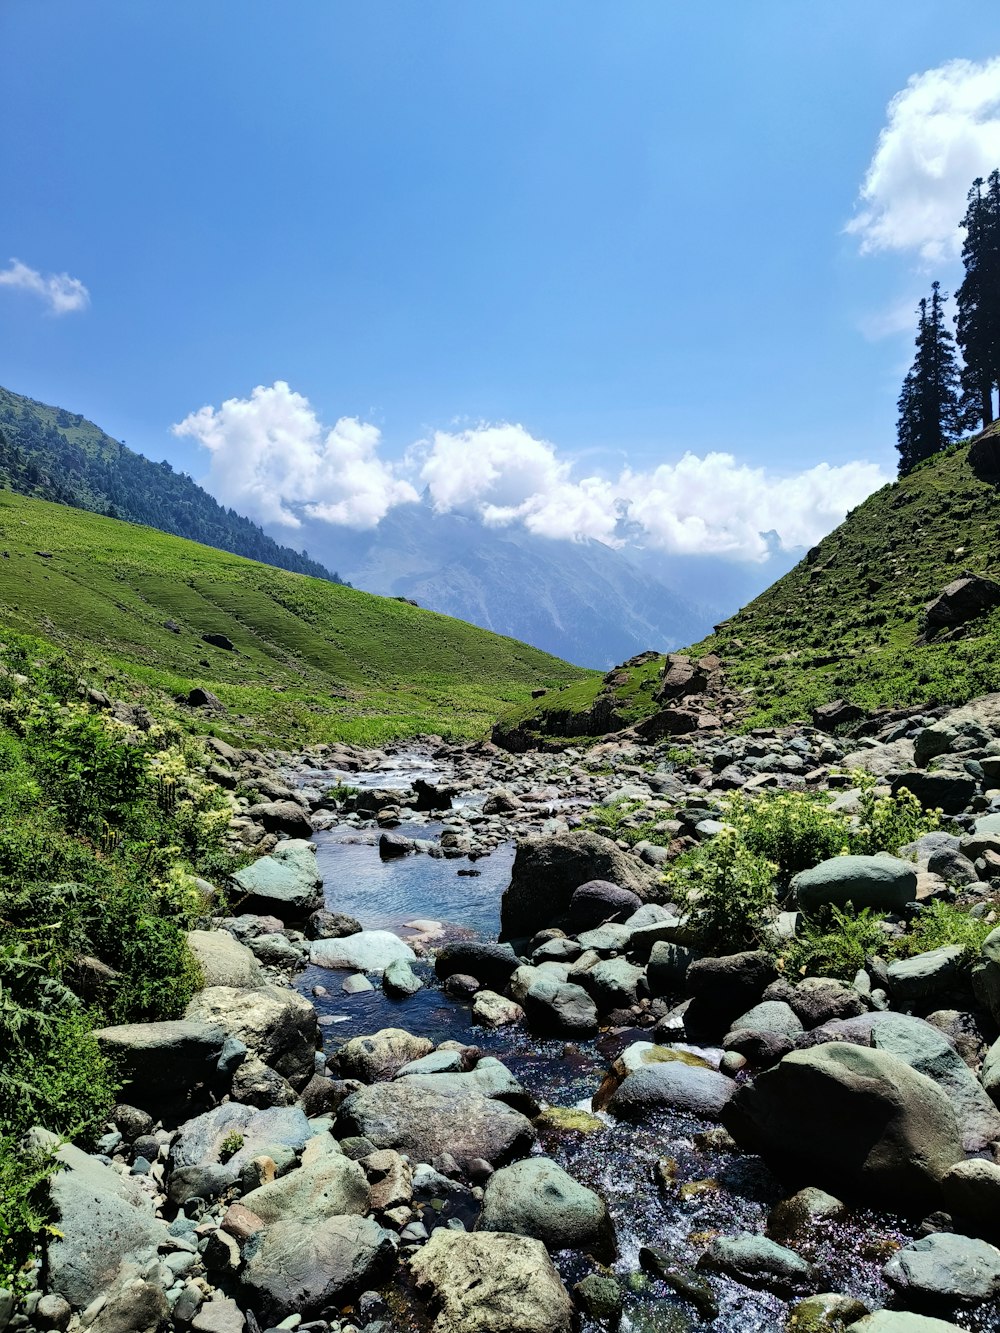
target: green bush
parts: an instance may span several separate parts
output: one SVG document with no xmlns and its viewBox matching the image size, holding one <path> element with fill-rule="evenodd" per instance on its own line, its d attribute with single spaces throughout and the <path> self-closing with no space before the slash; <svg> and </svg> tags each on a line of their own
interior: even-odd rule
<svg viewBox="0 0 1000 1333">
<path fill-rule="evenodd" d="M 47 1184 L 55 1165 L 51 1153 L 42 1152 L 28 1153 L 10 1136 L 0 1134 L 0 1285 L 20 1295 L 25 1286 L 26 1268 L 41 1237 L 50 1229 L 47 1222 L 48 1204 Z"/>
<path fill-rule="evenodd" d="M 797 873 L 848 850 L 850 834 L 849 823 L 845 816 L 831 809 L 824 798 L 800 792 L 783 792 L 750 797 L 737 793 L 726 798 L 725 819 L 738 833 L 749 850 L 775 864 L 782 882 L 786 883 Z"/>
<path fill-rule="evenodd" d="M 693 928 L 704 946 L 720 953 L 730 953 L 766 945 L 771 937 L 776 897 L 775 884 L 777 866 L 747 847 L 734 828 L 726 827 L 720 834 L 679 859 L 667 873 L 665 883 L 684 903 Z"/>
<path fill-rule="evenodd" d="M 857 827 L 851 834 L 850 849 L 853 853 L 873 855 L 885 851 L 895 854 L 899 848 L 941 827 L 942 815 L 940 810 L 926 810 L 908 789 L 903 788 L 894 795 L 880 797 L 869 787 L 862 795 Z"/>
<path fill-rule="evenodd" d="M 946 946 L 959 945 L 965 950 L 965 962 L 970 962 L 980 951 L 984 941 L 994 928 L 992 924 L 969 915 L 967 911 L 942 901 L 933 901 L 921 908 L 913 920 L 907 934 L 899 945 L 899 953 L 910 956 Z"/>
<path fill-rule="evenodd" d="M 887 938 L 881 924 L 885 919 L 884 915 L 865 909 L 856 914 L 849 910 L 831 907 L 813 919 L 800 915 L 798 936 L 782 950 L 779 962 L 788 976 L 827 976 L 851 981 L 867 958 L 886 950 Z"/>
</svg>

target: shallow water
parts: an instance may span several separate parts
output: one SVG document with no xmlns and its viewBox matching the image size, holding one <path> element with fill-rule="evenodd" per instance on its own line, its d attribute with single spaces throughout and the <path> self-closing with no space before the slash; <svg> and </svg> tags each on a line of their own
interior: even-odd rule
<svg viewBox="0 0 1000 1333">
<path fill-rule="evenodd" d="M 592 1133 L 542 1130 L 539 1146 L 576 1177 L 604 1195 L 615 1222 L 620 1249 L 615 1271 L 622 1279 L 638 1270 L 642 1245 L 666 1247 L 679 1264 L 692 1268 L 714 1233 L 762 1232 L 770 1206 L 789 1193 L 758 1158 L 705 1151 L 696 1146 L 695 1137 L 715 1125 L 686 1115 L 667 1113 L 636 1127 L 601 1116 L 602 1128 Z M 469 1006 L 448 999 L 436 983 L 430 961 L 414 964 L 426 987 L 413 997 L 394 1001 L 379 989 L 349 997 L 340 990 L 345 974 L 311 966 L 296 978 L 296 986 L 318 1009 L 327 1050 L 333 1052 L 345 1039 L 394 1025 L 437 1042 L 454 1038 L 500 1058 L 543 1105 L 586 1109 L 611 1061 L 632 1041 L 649 1033 L 618 1029 L 589 1042 L 540 1041 L 521 1029 L 486 1030 L 471 1023 Z M 377 851 L 377 832 L 341 828 L 315 835 L 328 909 L 356 916 L 366 928 L 393 929 L 405 939 L 415 936 L 405 922 L 425 918 L 443 923 L 443 938 L 497 938 L 500 896 L 510 877 L 512 844 L 476 861 L 415 855 L 382 863 Z M 824 1271 L 822 1290 L 850 1293 L 875 1308 L 892 1303 L 879 1271 L 888 1251 L 915 1233 L 898 1219 L 859 1210 L 842 1223 L 819 1230 L 796 1248 Z M 790 1306 L 779 1298 L 714 1275 L 710 1279 L 720 1305 L 719 1318 L 710 1326 L 721 1333 L 769 1333 L 782 1329 Z M 694 1310 L 657 1281 L 629 1298 L 620 1333 L 679 1333 L 703 1323 Z M 356 785 L 407 786 L 416 775 L 440 781 L 442 774 L 420 756 L 420 765 L 350 777 Z M 998 1333 L 1000 1316 L 995 1308 L 974 1312 L 937 1311 L 975 1333 Z M 568 1287 L 593 1270 L 584 1257 L 567 1252 L 555 1258 Z M 675 1160 L 675 1184 L 667 1194 L 657 1183 L 654 1168 L 661 1157 Z M 399 1328 L 423 1328 L 421 1313 L 409 1300 L 397 1318 Z M 433 839 L 441 826 L 423 824 L 397 830 L 409 836 Z M 584 1319 L 582 1333 L 594 1333 L 605 1326 Z M 316 985 L 327 988 L 325 997 L 312 994 Z"/>
</svg>

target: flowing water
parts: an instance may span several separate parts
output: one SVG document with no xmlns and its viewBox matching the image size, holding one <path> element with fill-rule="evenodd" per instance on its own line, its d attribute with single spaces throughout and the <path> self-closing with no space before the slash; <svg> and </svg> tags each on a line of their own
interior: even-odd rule
<svg viewBox="0 0 1000 1333">
<path fill-rule="evenodd" d="M 758 1158 L 711 1151 L 698 1146 L 698 1136 L 715 1126 L 688 1115 L 664 1113 L 635 1127 L 601 1115 L 602 1127 L 594 1131 L 542 1129 L 539 1147 L 606 1199 L 616 1225 L 619 1249 L 615 1272 L 623 1282 L 638 1271 L 640 1246 L 663 1246 L 679 1264 L 692 1268 L 714 1234 L 762 1233 L 770 1207 L 788 1193 Z M 311 966 L 296 978 L 296 987 L 316 1005 L 328 1052 L 333 1052 L 345 1039 L 395 1025 L 437 1043 L 452 1038 L 500 1058 L 543 1106 L 586 1109 L 613 1059 L 635 1039 L 648 1039 L 648 1032 L 617 1029 L 588 1042 L 541 1041 L 519 1028 L 491 1032 L 471 1023 L 469 1007 L 446 996 L 434 980 L 432 963 L 421 960 L 413 968 L 426 984 L 413 998 L 392 1000 L 379 989 L 349 997 L 340 990 L 344 974 Z M 358 917 L 364 927 L 394 930 L 405 939 L 420 939 L 408 921 L 440 921 L 444 930 L 430 942 L 459 938 L 497 939 L 501 893 L 510 879 L 513 845 L 475 861 L 418 855 L 382 862 L 377 851 L 377 833 L 343 826 L 314 836 L 328 909 Z M 876 1308 L 892 1303 L 880 1271 L 888 1253 L 915 1233 L 897 1218 L 857 1210 L 845 1222 L 817 1226 L 796 1248 L 824 1271 L 823 1290 L 848 1293 Z M 779 1298 L 714 1275 L 710 1278 L 721 1308 L 713 1328 L 721 1333 L 762 1333 L 782 1329 L 790 1306 Z M 701 1323 L 694 1311 L 661 1282 L 633 1278 L 620 1333 L 680 1333 Z M 348 780 L 357 786 L 408 787 L 417 776 L 440 781 L 443 775 L 418 756 Z M 1000 1322 L 996 1309 L 941 1313 L 975 1333 L 997 1333 Z M 555 1261 L 568 1287 L 592 1270 L 584 1257 L 565 1251 Z M 675 1183 L 667 1193 L 656 1183 L 656 1162 L 672 1158 Z M 396 830 L 409 836 L 433 839 L 441 826 L 422 824 Z M 583 1333 L 605 1327 L 584 1319 Z M 419 1310 L 412 1311 L 412 1328 L 421 1328 Z M 475 1218 L 459 1213 L 463 1222 L 471 1226 Z"/>
</svg>

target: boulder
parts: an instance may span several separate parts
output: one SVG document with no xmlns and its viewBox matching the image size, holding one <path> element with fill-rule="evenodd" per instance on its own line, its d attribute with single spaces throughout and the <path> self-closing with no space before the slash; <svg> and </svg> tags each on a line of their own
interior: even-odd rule
<svg viewBox="0 0 1000 1333">
<path fill-rule="evenodd" d="M 334 1216 L 363 1215 L 370 1210 L 372 1194 L 363 1168 L 342 1154 L 335 1142 L 330 1140 L 333 1151 L 326 1151 L 282 1177 L 248 1192 L 240 1202 L 267 1225 L 280 1221 L 317 1222 Z"/>
<path fill-rule="evenodd" d="M 820 1185 L 828 1183 L 836 1189 L 850 1188 L 877 1200 L 883 1208 L 937 1204 L 941 1177 L 964 1155 L 955 1111 L 946 1094 L 932 1081 L 889 1052 L 836 1043 L 829 1043 L 792 1053 L 738 1089 L 722 1111 L 722 1122 L 741 1146 L 764 1157 L 775 1170 L 804 1173 Z"/>
<path fill-rule="evenodd" d="M 263 857 L 236 872 L 232 877 L 232 897 L 238 903 L 240 911 L 273 914 L 282 920 L 300 920 L 322 904 L 322 880 L 317 870 L 314 844 L 300 839 L 294 839 L 278 844 L 271 855 Z"/>
<path fill-rule="evenodd" d="M 346 1042 L 336 1054 L 342 1077 L 357 1079 L 365 1084 L 393 1079 L 404 1066 L 429 1054 L 433 1049 L 433 1043 L 426 1038 L 414 1036 L 402 1029 L 387 1028 L 365 1037 L 356 1037 Z"/>
<path fill-rule="evenodd" d="M 606 1109 L 620 1119 L 636 1120 L 656 1109 L 669 1108 L 715 1119 L 719 1118 L 736 1089 L 735 1082 L 715 1070 L 679 1060 L 648 1064 L 626 1076 L 612 1096 Z"/>
<path fill-rule="evenodd" d="M 632 891 L 641 899 L 648 897 L 658 878 L 657 872 L 637 858 L 619 849 L 615 843 L 593 832 L 578 831 L 519 840 L 510 882 L 504 893 L 501 906 L 502 937 L 509 938 L 528 937 L 566 913 L 576 888 L 592 880 L 603 880 Z"/>
<path fill-rule="evenodd" d="M 915 770 L 893 776 L 889 784 L 894 796 L 904 789 L 909 790 L 926 810 L 941 809 L 945 815 L 955 815 L 963 811 L 978 791 L 978 782 L 970 774 L 946 771 L 926 772 Z"/>
<path fill-rule="evenodd" d="M 188 693 L 185 699 L 189 706 L 206 708 L 215 712 L 225 712 L 225 706 L 217 695 L 203 687 L 193 687 Z"/>
<path fill-rule="evenodd" d="M 486 987 L 499 991 L 503 991 L 521 962 L 510 946 L 505 944 L 471 941 L 459 941 L 445 945 L 438 952 L 435 962 L 435 970 L 438 977 L 443 980 L 457 974 L 473 976 Z"/>
<path fill-rule="evenodd" d="M 750 1010 L 733 1020 L 732 1030 L 760 1033 L 770 1033 L 793 1038 L 799 1035 L 803 1030 L 803 1024 L 789 1004 L 781 1000 L 762 1000 Z"/>
<path fill-rule="evenodd" d="M 945 1207 L 947 1211 L 980 1229 L 995 1234 L 1000 1227 L 1000 1164 L 982 1159 L 970 1159 L 955 1164 L 943 1177 L 942 1186 Z"/>
<path fill-rule="evenodd" d="M 129 1024 L 99 1029 L 94 1034 L 102 1052 L 115 1062 L 125 1082 L 129 1097 L 143 1106 L 155 1104 L 159 1098 L 175 1096 L 186 1097 L 195 1087 L 220 1085 L 226 1081 L 217 1066 L 226 1040 L 226 1031 L 215 1023 L 191 1020 L 169 1020 L 161 1022 Z"/>
<path fill-rule="evenodd" d="M 979 1001 L 990 1014 L 994 1022 L 1000 1024 L 1000 926 L 987 936 L 981 947 L 980 953 L 972 969 L 972 982 L 974 993 Z"/>
<path fill-rule="evenodd" d="M 542 976 L 532 982 L 521 1001 L 527 1021 L 532 1030 L 544 1035 L 566 1035 L 584 1038 L 595 1035 L 598 1027 L 597 1007 L 594 1001 L 581 986 Z"/>
<path fill-rule="evenodd" d="M 570 923 L 574 930 L 586 930 L 607 922 L 624 922 L 642 906 L 642 900 L 632 891 L 605 880 L 593 880 L 579 886 L 573 893 L 570 901 L 569 912 Z"/>
<path fill-rule="evenodd" d="M 759 1002 L 764 991 L 778 976 L 773 957 L 764 951 L 750 951 L 714 958 L 702 958 L 692 963 L 685 974 L 688 992 L 701 1005 L 724 1021 L 724 1025 Z"/>
<path fill-rule="evenodd" d="M 394 998 L 405 998 L 413 995 L 423 988 L 423 982 L 413 971 L 408 961 L 398 957 L 386 967 L 383 973 L 382 983 L 384 992 Z"/>
<path fill-rule="evenodd" d="M 982 1085 L 994 1103 L 1000 1108 L 1000 1039 L 988 1051 L 982 1065 L 981 1076 Z"/>
<path fill-rule="evenodd" d="M 49 1184 L 54 1232 L 47 1237 L 47 1286 L 61 1294 L 76 1308 L 84 1308 L 113 1286 L 123 1264 L 142 1251 L 154 1249 L 166 1239 L 166 1225 L 155 1217 L 152 1197 L 142 1187 L 137 1178 L 122 1175 L 68 1143 L 55 1148 L 55 1157 L 62 1167 L 51 1178 Z M 44 1141 L 53 1147 L 52 1136 L 44 1136 Z"/>
<path fill-rule="evenodd" d="M 332 912 L 325 909 L 318 909 L 310 914 L 305 925 L 305 933 L 308 939 L 339 938 L 359 933 L 362 929 L 361 923 L 354 918 L 344 914 Z"/>
<path fill-rule="evenodd" d="M 717 1236 L 698 1262 L 699 1268 L 724 1274 L 747 1286 L 761 1288 L 788 1295 L 815 1287 L 819 1274 L 815 1267 L 795 1252 L 763 1236 L 750 1233 L 743 1233 L 736 1236 Z"/>
<path fill-rule="evenodd" d="M 928 999 L 948 992 L 953 989 L 958 978 L 960 964 L 965 951 L 959 944 L 939 948 L 891 963 L 888 968 L 889 990 L 894 999 L 904 1005 Z"/>
<path fill-rule="evenodd" d="M 479 1158 L 495 1165 L 528 1152 L 536 1137 L 529 1119 L 503 1102 L 486 1096 L 471 1083 L 456 1086 L 452 1080 L 461 1076 L 431 1075 L 411 1075 L 391 1083 L 375 1083 L 352 1094 L 341 1104 L 336 1126 L 338 1136 L 362 1135 L 378 1148 L 392 1148 L 405 1153 L 415 1162 L 428 1162 L 447 1152 L 461 1165 Z"/>
<path fill-rule="evenodd" d="M 882 1270 L 885 1278 L 907 1301 L 939 1303 L 943 1301 L 978 1302 L 989 1300 L 1000 1294 L 1000 1250 L 980 1239 L 942 1232 L 938 1232 L 912 1242 L 894 1254 Z"/>
<path fill-rule="evenodd" d="M 310 960 L 313 965 L 331 968 L 342 968 L 367 973 L 383 973 L 391 962 L 401 959 L 412 963 L 417 955 L 404 941 L 390 931 L 380 930 L 363 930 L 357 934 L 333 939 L 314 940 L 310 947 Z"/>
<path fill-rule="evenodd" d="M 243 1293 L 258 1314 L 263 1327 L 273 1326 L 290 1315 L 317 1316 L 330 1307 L 339 1307 L 359 1292 L 378 1285 L 394 1262 L 397 1238 L 368 1217 L 342 1216 L 315 1222 L 279 1221 L 263 1230 L 241 1274 Z"/>
<path fill-rule="evenodd" d="M 174 1175 L 188 1168 L 223 1167 L 222 1175 L 215 1178 L 221 1181 L 225 1178 L 235 1181 L 243 1167 L 258 1156 L 265 1155 L 290 1162 L 304 1147 L 312 1133 L 304 1112 L 298 1107 L 258 1109 L 242 1103 L 226 1102 L 182 1124 L 176 1133 L 170 1147 L 170 1165 Z M 227 1150 L 234 1140 L 240 1144 L 234 1152 Z"/>
<path fill-rule="evenodd" d="M 827 906 L 845 907 L 849 902 L 859 911 L 865 908 L 888 912 L 898 911 L 916 897 L 917 875 L 913 865 L 894 857 L 880 855 L 876 856 L 844 856 L 831 858 L 793 877 L 791 887 L 801 910 L 808 912 Z"/>
<path fill-rule="evenodd" d="M 426 1299 L 435 1318 L 432 1333 L 570 1333 L 573 1313 L 571 1300 L 542 1243 L 534 1238 L 495 1232 L 466 1233 L 439 1228 L 410 1262 L 418 1294 Z"/>
<path fill-rule="evenodd" d="M 645 989 L 645 970 L 620 957 L 600 961 L 585 972 L 581 979 L 582 986 L 594 1000 L 600 1012 L 605 1013 L 611 1010 L 628 1008 L 636 1004 Z"/>
<path fill-rule="evenodd" d="M 901 1311 L 880 1310 L 849 1325 L 845 1333 L 964 1333 L 960 1327 L 952 1323 L 933 1318 Z"/>
<path fill-rule="evenodd" d="M 646 969 L 647 986 L 652 997 L 674 996 L 683 989 L 687 970 L 700 956 L 697 952 L 680 944 L 659 939 L 652 945 Z"/>
<path fill-rule="evenodd" d="M 488 1028 L 494 1029 L 519 1023 L 524 1019 L 524 1010 L 514 1001 L 491 990 L 482 990 L 477 993 L 472 1002 L 472 1014 L 474 1021 Z"/>
<path fill-rule="evenodd" d="M 929 638 L 941 631 L 961 626 L 1000 605 L 1000 585 L 992 580 L 971 572 L 964 572 L 959 578 L 951 582 L 931 601 L 924 607 L 924 624 L 926 633 Z"/>
<path fill-rule="evenodd" d="M 227 930 L 198 930 L 188 932 L 187 937 L 188 946 L 200 970 L 203 987 L 224 986 L 251 990 L 263 983 L 263 976 L 257 959 L 251 950 L 237 940 Z"/>
<path fill-rule="evenodd" d="M 785 1328 L 800 1333 L 842 1333 L 847 1325 L 865 1316 L 869 1310 L 863 1302 L 842 1294 L 829 1292 L 806 1297 L 792 1306 Z"/>
<path fill-rule="evenodd" d="M 244 1043 L 246 1047 L 298 1089 L 314 1074 L 318 1034 L 315 1010 L 305 998 L 284 987 L 268 986 L 252 991 L 219 986 L 208 988 L 195 995 L 184 1012 L 187 1020 L 215 1026 Z"/>
<path fill-rule="evenodd" d="M 477 1230 L 503 1232 L 533 1237 L 543 1242 L 550 1251 L 573 1249 L 587 1251 L 603 1264 L 612 1262 L 616 1254 L 614 1228 L 604 1200 L 593 1191 L 582 1185 L 551 1159 L 534 1156 L 496 1171 L 488 1180 Z"/>
<path fill-rule="evenodd" d="M 267 832 L 284 834 L 293 839 L 309 839 L 313 831 L 312 823 L 307 812 L 296 800 L 275 800 L 252 805 L 246 812 L 248 818 L 262 825 Z"/>
</svg>

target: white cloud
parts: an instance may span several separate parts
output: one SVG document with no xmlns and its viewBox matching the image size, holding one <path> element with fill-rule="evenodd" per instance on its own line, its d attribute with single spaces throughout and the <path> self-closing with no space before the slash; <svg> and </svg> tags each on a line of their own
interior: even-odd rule
<svg viewBox="0 0 1000 1333">
<path fill-rule="evenodd" d="M 930 262 L 958 254 L 962 241 L 958 225 L 972 181 L 1000 165 L 1000 56 L 981 63 L 958 59 L 909 78 L 906 88 L 895 95 L 887 108 L 887 119 L 861 189 L 861 210 L 846 230 L 860 237 L 862 253 L 890 250 L 915 251 Z"/>
<path fill-rule="evenodd" d="M 89 292 L 81 281 L 65 273 L 44 275 L 12 257 L 7 268 L 0 271 L 0 285 L 26 291 L 39 297 L 48 304 L 50 312 L 56 316 L 85 309 L 89 302 Z"/>
<path fill-rule="evenodd" d="M 418 500 L 416 491 L 377 456 L 380 430 L 355 418 L 340 418 L 331 430 L 325 431 L 306 397 L 291 390 L 287 383 L 279 380 L 270 387 L 256 386 L 249 399 L 229 398 L 217 409 L 206 405 L 172 427 L 174 435 L 192 437 L 211 452 L 208 488 L 223 502 L 260 521 L 300 528 L 302 515 L 363 530 L 375 526 L 394 505 Z"/>
<path fill-rule="evenodd" d="M 920 297 L 915 296 L 910 298 L 901 300 L 878 311 L 870 312 L 859 319 L 858 326 L 866 340 L 873 342 L 907 333 L 915 337 L 918 325 L 918 309 Z"/>
<path fill-rule="evenodd" d="M 343 418 L 327 431 L 307 399 L 280 380 L 270 387 L 258 386 L 247 399 L 231 398 L 217 408 L 204 406 L 173 427 L 174 434 L 194 438 L 211 453 L 208 487 L 220 500 L 262 522 L 296 528 L 306 519 L 363 529 L 373 528 L 394 506 L 419 500 L 406 472 L 425 486 L 436 511 L 465 513 L 494 528 L 520 524 L 537 535 L 560 540 L 595 539 L 617 547 L 628 541 L 674 553 L 717 555 L 747 561 L 766 560 L 770 547 L 765 533 L 773 532 L 784 549 L 812 545 L 842 520 L 847 511 L 890 479 L 874 463 L 823 464 L 785 477 L 741 462 L 729 453 L 688 454 L 646 471 L 625 468 L 616 475 L 577 475 L 578 467 L 552 444 L 511 423 L 487 424 L 454 432 L 440 431 L 415 444 L 398 465 L 379 459 L 380 431 L 356 418 Z"/>
</svg>

